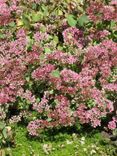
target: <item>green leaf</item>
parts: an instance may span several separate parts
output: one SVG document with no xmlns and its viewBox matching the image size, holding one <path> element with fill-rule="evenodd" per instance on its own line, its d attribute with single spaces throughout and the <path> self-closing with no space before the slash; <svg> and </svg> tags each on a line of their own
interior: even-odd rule
<svg viewBox="0 0 117 156">
<path fill-rule="evenodd" d="M 53 39 L 53 41 L 57 44 L 59 41 L 58 36 L 54 36 Z"/>
<path fill-rule="evenodd" d="M 58 10 L 58 15 L 60 16 L 64 15 L 63 14 L 62 10 Z"/>
<path fill-rule="evenodd" d="M 67 17 L 68 24 L 71 26 L 76 26 L 77 22 L 78 21 L 74 19 L 76 18 L 72 15 L 70 13 Z"/>
<path fill-rule="evenodd" d="M 89 99 L 87 102 L 88 107 L 91 108 L 95 106 L 96 104 L 94 100 L 95 99 Z"/>
<path fill-rule="evenodd" d="M 0 39 L 4 39 L 6 37 L 5 34 L 0 33 Z"/>
<path fill-rule="evenodd" d="M 55 104 L 59 104 L 59 101 L 56 99 L 54 100 Z"/>
<path fill-rule="evenodd" d="M 115 21 L 111 21 L 111 28 L 117 27 L 116 26 L 116 22 Z"/>
<path fill-rule="evenodd" d="M 34 11 L 37 7 L 36 3 L 33 3 L 32 5 L 32 9 L 34 9 Z"/>
<path fill-rule="evenodd" d="M 2 133 L 1 135 L 0 133 L 0 142 L 3 137 Z"/>
<path fill-rule="evenodd" d="M 59 70 L 55 70 L 53 71 L 52 71 L 51 75 L 55 77 L 60 77 L 60 71 Z"/>
<path fill-rule="evenodd" d="M 44 26 L 42 26 L 39 28 L 41 32 L 45 33 L 46 31 L 46 27 Z"/>
<path fill-rule="evenodd" d="M 84 14 L 84 16 L 83 14 L 80 18 L 79 16 L 78 23 L 80 26 L 85 26 L 83 25 L 89 22 L 88 16 Z"/>
<path fill-rule="evenodd" d="M 46 16 L 50 15 L 49 14 L 47 6 L 43 5 L 41 7 L 43 11 L 43 15 Z"/>
<path fill-rule="evenodd" d="M 52 121 L 52 118 L 48 118 L 47 120 L 48 122 Z"/>
<path fill-rule="evenodd" d="M 50 90 L 49 93 L 52 94 L 54 93 L 54 90 Z"/>
<path fill-rule="evenodd" d="M 117 31 L 114 31 L 114 36 L 116 36 L 117 38 Z"/>
<path fill-rule="evenodd" d="M 35 12 L 37 13 L 33 13 L 32 16 L 32 20 L 33 22 L 37 22 L 41 20 L 43 18 L 43 14 L 40 12 Z"/>
<path fill-rule="evenodd" d="M 37 97 L 36 102 L 40 102 L 40 98 L 38 98 Z"/>
<path fill-rule="evenodd" d="M 5 139 L 7 138 L 7 131 L 5 127 L 2 132 Z"/>
<path fill-rule="evenodd" d="M 30 28 L 30 22 L 27 16 L 23 15 L 22 17 L 23 25 L 28 28 Z"/>
<path fill-rule="evenodd" d="M 59 45 L 58 45 L 57 49 L 59 50 L 63 50 L 63 47 Z"/>
<path fill-rule="evenodd" d="M 15 22 L 10 22 L 12 23 L 9 23 L 10 28 L 11 27 L 15 27 L 16 26 Z"/>
<path fill-rule="evenodd" d="M 34 40 L 29 37 L 31 36 L 27 36 L 27 44 L 26 48 L 29 49 L 31 48 L 34 42 Z"/>
<path fill-rule="evenodd" d="M 45 52 L 46 54 L 50 54 L 51 52 L 50 48 L 45 48 Z"/>
<path fill-rule="evenodd" d="M 3 129 L 5 126 L 5 122 L 4 124 L 1 120 L 0 123 L 0 129 Z"/>
<path fill-rule="evenodd" d="M 40 57 L 40 61 L 43 61 L 45 57 L 45 54 L 41 54 Z"/>
</svg>

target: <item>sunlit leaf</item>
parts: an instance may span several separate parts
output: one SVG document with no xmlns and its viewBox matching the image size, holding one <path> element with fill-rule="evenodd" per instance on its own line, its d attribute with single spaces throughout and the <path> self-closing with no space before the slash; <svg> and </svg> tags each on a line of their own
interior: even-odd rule
<svg viewBox="0 0 117 156">
<path fill-rule="evenodd" d="M 77 19 L 76 21 L 74 16 L 70 14 L 70 15 L 67 16 L 67 20 L 69 25 L 72 26 L 76 26 L 77 22 Z"/>
<path fill-rule="evenodd" d="M 84 14 L 84 16 L 83 14 L 80 18 L 79 16 L 78 23 L 80 26 L 85 26 L 83 25 L 89 22 L 88 16 Z"/>
<path fill-rule="evenodd" d="M 60 77 L 60 71 L 59 70 L 55 70 L 53 71 L 52 71 L 51 75 L 54 77 Z"/>
<path fill-rule="evenodd" d="M 43 14 L 40 12 L 36 12 L 32 14 L 32 20 L 33 22 L 37 22 L 41 20 L 43 18 Z"/>
<path fill-rule="evenodd" d="M 5 127 L 2 132 L 5 139 L 7 138 L 7 129 Z"/>
<path fill-rule="evenodd" d="M 47 54 L 51 53 L 51 52 L 50 48 L 45 48 L 45 53 Z"/>
</svg>

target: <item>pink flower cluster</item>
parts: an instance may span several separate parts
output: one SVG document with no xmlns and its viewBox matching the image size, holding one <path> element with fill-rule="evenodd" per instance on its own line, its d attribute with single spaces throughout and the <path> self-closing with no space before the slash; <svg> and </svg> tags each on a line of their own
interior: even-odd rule
<svg viewBox="0 0 117 156">
<path fill-rule="evenodd" d="M 25 82 L 24 76 L 27 69 L 25 62 L 25 58 L 27 54 L 26 49 L 26 36 L 23 30 L 19 30 L 17 33 L 18 35 L 16 40 L 12 41 L 7 40 L 0 43 L 0 48 L 1 46 L 0 53 L 1 51 L 0 63 L 1 61 L 0 70 L 0 83 L 1 87 L 0 89 L 1 95 L 1 99 L 2 99 L 1 103 L 14 102 L 18 91 L 24 84 Z"/>
<path fill-rule="evenodd" d="M 36 42 L 40 42 L 44 40 L 48 39 L 48 34 L 46 33 L 37 32 L 34 34 L 34 38 Z"/>
<path fill-rule="evenodd" d="M 35 100 L 35 103 L 33 105 L 33 109 L 39 112 L 40 113 L 48 112 L 50 107 L 48 104 L 49 99 L 48 101 L 49 96 L 48 98 L 48 93 L 46 92 L 44 92 L 44 95 L 42 99 L 41 98 L 41 102 L 37 103 Z"/>
<path fill-rule="evenodd" d="M 117 64 L 117 57 L 114 56 L 117 56 L 117 52 L 116 47 L 117 49 L 117 44 L 114 42 L 110 40 L 106 40 L 104 41 L 100 44 L 95 46 L 90 47 L 87 53 L 86 52 L 86 57 L 85 62 L 86 60 L 86 66 L 89 66 L 89 68 L 96 68 L 98 73 L 99 71 L 101 75 L 101 76 L 99 80 L 100 80 L 101 84 L 105 84 L 107 82 L 109 75 L 110 77 L 112 67 L 116 66 Z"/>
<path fill-rule="evenodd" d="M 40 120 L 36 119 L 38 120 L 32 121 L 30 122 L 27 128 L 29 132 L 30 135 L 34 136 L 38 136 L 40 131 L 47 127 L 48 126 L 48 122 L 45 120 Z"/>
<path fill-rule="evenodd" d="M 61 51 L 57 51 L 53 52 L 53 53 L 48 55 L 47 58 L 50 62 L 52 60 L 53 61 L 57 61 L 58 64 L 60 62 L 62 64 L 73 64 L 77 62 L 77 57 L 70 54 L 65 53 Z"/>
<path fill-rule="evenodd" d="M 62 95 L 58 95 L 60 96 L 55 96 L 54 100 L 57 104 L 55 108 L 54 109 L 53 111 L 52 108 L 47 107 L 49 108 L 46 111 L 49 121 L 47 120 L 35 120 L 30 122 L 27 128 L 28 128 L 29 134 L 33 135 L 34 136 L 38 136 L 40 131 L 46 128 L 49 128 L 61 126 L 65 126 L 72 125 L 74 122 L 73 118 L 71 118 L 71 116 L 69 106 L 69 102 L 67 98 Z M 37 106 L 35 105 L 34 104 L 34 109 L 38 110 L 39 113 L 42 113 L 46 107 L 48 102 L 49 102 L 49 101 L 45 99 L 46 93 L 45 94 L 45 95 L 42 100 Z M 51 105 L 50 107 L 52 107 Z"/>
<path fill-rule="evenodd" d="M 100 2 L 95 1 L 91 1 L 90 4 L 87 9 L 87 13 L 92 21 L 96 21 L 95 22 L 103 20 L 109 21 L 111 20 L 115 20 L 116 22 L 117 18 L 117 10 L 116 3 L 117 2 L 113 1 L 108 5 L 102 4 L 104 3 L 100 1 Z"/>
<path fill-rule="evenodd" d="M 0 3 L 0 25 L 3 25 L 9 22 L 11 14 L 11 13 L 8 6 L 5 2 L 5 0 L 1 0 Z"/>
<path fill-rule="evenodd" d="M 8 0 L 10 1 L 6 0 L 0 0 L 0 25 L 5 25 L 9 23 L 11 20 L 12 22 L 12 13 L 18 11 L 17 2 L 19 0 L 12 0 L 14 1 Z"/>
<path fill-rule="evenodd" d="M 51 72 L 55 69 L 55 66 L 51 64 L 46 64 L 48 65 L 45 65 L 36 69 L 32 74 L 32 78 L 34 78 L 38 80 L 46 80 Z"/>
<path fill-rule="evenodd" d="M 112 119 L 113 120 L 108 123 L 108 127 L 111 131 L 112 130 L 116 129 L 117 125 L 117 119 L 113 117 Z"/>
<path fill-rule="evenodd" d="M 111 84 L 107 84 L 103 86 L 104 89 L 109 91 L 113 91 L 117 92 L 117 84 L 112 83 L 114 84 L 109 83 Z"/>
<path fill-rule="evenodd" d="M 117 48 L 116 43 L 110 40 L 106 40 L 96 46 L 92 46 L 88 48 L 86 54 L 85 52 L 82 68 L 78 65 L 77 60 L 70 64 L 69 68 L 63 66 L 63 64 L 67 62 L 72 55 L 61 51 L 54 52 L 51 54 L 47 55 L 46 62 L 51 61 L 52 64 L 48 63 L 43 66 L 38 68 L 34 70 L 32 75 L 35 80 L 45 81 L 45 78 L 49 86 L 53 91 L 50 95 L 49 90 L 47 95 L 42 98 L 40 103 L 34 104 L 33 108 L 39 112 L 39 113 L 43 113 L 47 115 L 47 119 L 50 119 L 46 128 L 50 127 L 62 126 L 73 125 L 78 118 L 81 123 L 90 123 L 94 127 L 101 126 L 101 119 L 114 111 L 113 101 L 109 100 L 106 96 L 106 91 L 108 90 L 112 92 L 116 90 L 116 83 L 109 83 L 109 78 L 112 74 L 111 69 L 116 66 L 117 60 L 116 62 L 117 56 Z M 60 70 L 60 75 L 56 77 L 50 73 L 57 68 Z M 78 73 L 71 68 L 73 64 L 77 65 L 77 68 L 81 68 Z M 76 104 L 73 110 L 72 108 L 72 104 Z M 97 87 L 97 81 L 101 85 Z M 32 130 L 28 127 L 29 132 Z M 75 55 L 75 59 L 79 59 Z M 56 64 L 52 65 L 56 60 Z M 97 79 L 98 74 L 99 78 Z M 91 101 L 90 103 L 87 101 Z"/>
<path fill-rule="evenodd" d="M 22 14 L 25 8 L 19 6 L 21 2 L 20 0 L 6 1 L 8 0 L 0 0 L 0 26 L 2 26 L 1 33 L 3 30 L 5 37 L 0 40 L 0 108 L 6 106 L 11 107 L 16 105 L 18 111 L 21 111 L 19 101 L 22 100 L 24 105 L 23 108 L 32 113 L 36 111 L 37 116 L 30 120 L 28 127 L 29 134 L 37 136 L 43 129 L 57 127 L 75 125 L 79 119 L 81 124 L 90 124 L 95 128 L 101 125 L 102 118 L 106 118 L 106 116 L 110 114 L 116 116 L 114 107 L 115 103 L 115 98 L 117 90 L 116 77 L 116 73 L 112 74 L 117 65 L 117 44 L 114 40 L 115 38 L 110 39 L 112 35 L 114 36 L 113 32 L 110 28 L 106 29 L 99 29 L 97 25 L 92 26 L 92 32 L 89 32 L 89 37 L 87 34 L 87 30 L 83 29 L 81 30 L 76 27 L 61 27 L 62 33 L 58 35 L 58 29 L 54 37 L 53 33 L 57 26 L 50 24 L 44 25 L 42 19 L 42 23 L 33 23 L 31 18 L 27 17 L 31 22 L 31 28 L 27 28 L 24 21 L 21 29 L 17 25 L 18 12 Z M 104 22 L 112 20 L 116 21 L 117 17 L 117 12 L 116 1 L 113 0 L 109 5 L 95 1 L 88 1 L 87 13 L 91 20 Z M 115 129 L 117 122 L 115 116 L 108 124 L 108 128 L 112 130 Z M 34 0 L 30 1 L 24 1 L 28 5 L 34 3 L 38 6 L 37 4 L 42 2 L 42 0 Z M 20 120 L 23 116 L 15 116 L 13 117 L 14 122 Z M 13 28 L 8 24 L 13 20 L 16 26 Z M 62 34 L 63 36 L 64 43 L 58 42 Z M 4 116 L 0 118 L 4 120 L 5 116 L 1 108 L 0 115 Z M 41 31 L 41 27 L 44 27 L 47 31 L 43 33 Z M 57 34 L 57 42 L 53 39 Z M 89 39 L 86 46 L 86 41 L 85 37 Z M 7 26 L 11 28 L 11 30 L 6 30 Z M 19 19 L 23 21 L 23 16 Z M 25 104 L 26 103 L 28 107 L 26 109 Z M 114 77 L 113 81 L 109 80 Z M 45 52 L 49 50 L 49 54 Z"/>
<path fill-rule="evenodd" d="M 92 32 L 90 32 L 90 35 L 88 37 L 89 40 L 94 40 L 101 41 L 107 38 L 110 34 L 110 32 L 106 30 L 99 30 L 101 31 L 97 30 L 99 31 L 96 30 Z"/>
<path fill-rule="evenodd" d="M 79 48 L 82 48 L 84 46 L 84 42 L 83 33 L 82 31 L 74 27 L 70 27 L 68 28 L 63 31 L 63 35 L 64 41 L 67 45 L 71 45 L 76 46 Z"/>
</svg>

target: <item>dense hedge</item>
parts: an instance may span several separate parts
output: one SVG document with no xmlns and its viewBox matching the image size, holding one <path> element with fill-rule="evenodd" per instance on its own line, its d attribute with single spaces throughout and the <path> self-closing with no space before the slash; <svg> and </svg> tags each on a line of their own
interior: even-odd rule
<svg viewBox="0 0 117 156">
<path fill-rule="evenodd" d="M 20 123 L 25 124 L 30 135 L 37 136 L 42 132 L 47 129 L 64 127 L 68 126 L 88 124 L 95 128 L 99 126 L 106 127 L 111 130 L 116 129 L 117 119 L 117 101 L 117 32 L 116 28 L 117 16 L 117 0 L 108 1 L 110 0 L 80 0 L 82 1 L 76 0 L 71 1 L 69 0 L 29 0 L 0 0 L 0 133 L 0 141 L 1 145 L 12 139 L 13 134 L 12 129 L 16 123 L 20 122 Z"/>
</svg>

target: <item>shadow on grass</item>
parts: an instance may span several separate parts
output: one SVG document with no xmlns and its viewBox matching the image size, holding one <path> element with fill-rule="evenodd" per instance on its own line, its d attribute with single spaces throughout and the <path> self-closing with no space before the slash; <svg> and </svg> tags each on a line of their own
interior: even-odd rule
<svg viewBox="0 0 117 156">
<path fill-rule="evenodd" d="M 75 126 L 64 127 L 60 128 L 47 129 L 45 130 L 41 133 L 40 133 L 39 137 L 34 137 L 33 135 L 33 137 L 28 134 L 28 132 L 26 132 L 26 138 L 31 141 L 37 141 L 42 143 L 42 142 L 46 141 L 57 142 L 55 143 L 59 142 L 63 142 L 64 141 L 75 133 L 76 135 L 80 137 L 83 136 L 87 137 L 91 137 L 97 133 L 101 132 L 103 130 L 100 128 L 101 129 L 97 128 L 99 129 L 94 129 L 90 126 L 89 125 L 85 125 L 79 129 Z M 26 128 L 26 127 L 21 125 L 21 124 L 18 125 L 21 127 Z"/>
</svg>

